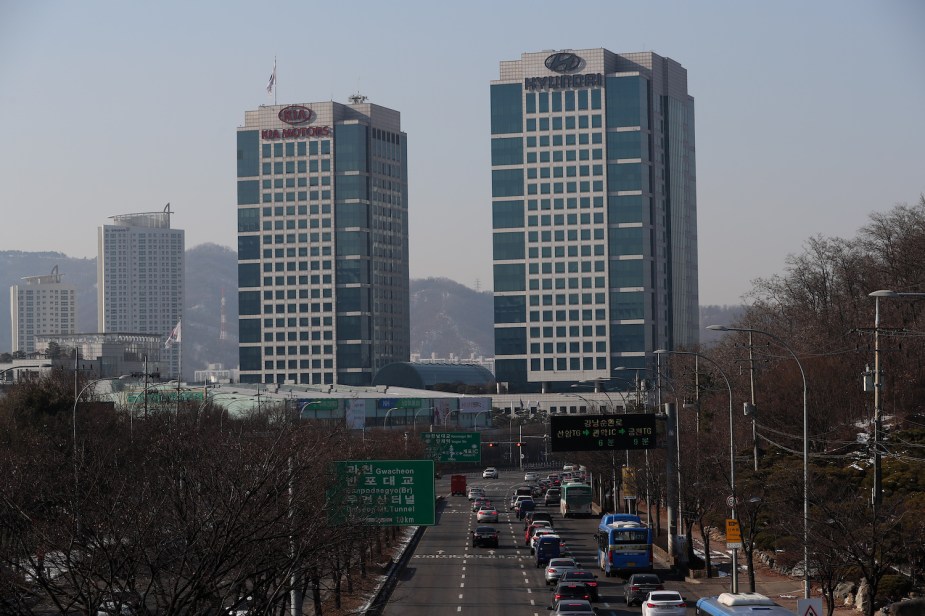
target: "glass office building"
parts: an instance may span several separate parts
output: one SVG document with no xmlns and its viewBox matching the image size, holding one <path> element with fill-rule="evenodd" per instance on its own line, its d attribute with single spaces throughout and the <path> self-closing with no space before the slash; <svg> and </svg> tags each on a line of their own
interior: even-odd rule
<svg viewBox="0 0 925 616">
<path fill-rule="evenodd" d="M 409 359 L 410 347 L 406 136 L 401 130 L 399 113 L 354 96 L 349 104 L 330 102 L 264 106 L 245 113 L 245 124 L 237 130 L 237 179 L 240 381 L 266 383 L 369 385 L 380 366 Z"/>
<path fill-rule="evenodd" d="M 111 223 L 98 228 L 98 327 L 101 334 L 150 334 L 160 336 L 165 342 L 182 318 L 185 298 L 185 230 L 171 228 L 171 211 L 168 203 L 163 211 L 127 214 L 110 217 Z M 181 369 L 181 344 L 176 344 L 160 352 L 160 375 L 165 378 L 179 378 Z"/>
<path fill-rule="evenodd" d="M 698 343 L 698 299 L 694 117 L 693 98 L 688 94 L 686 69 L 673 60 L 650 53 L 616 54 L 602 48 L 521 54 L 521 60 L 501 62 L 500 79 L 490 84 L 496 377 L 512 391 L 562 391 L 579 382 L 604 382 L 621 377 L 617 368 L 642 369 L 651 366 L 653 349 L 690 348 Z"/>
</svg>

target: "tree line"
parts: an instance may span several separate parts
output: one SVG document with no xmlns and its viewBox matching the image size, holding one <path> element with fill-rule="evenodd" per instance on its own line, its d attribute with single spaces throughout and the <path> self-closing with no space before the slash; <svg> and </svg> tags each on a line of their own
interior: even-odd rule
<svg viewBox="0 0 925 616">
<path fill-rule="evenodd" d="M 415 442 L 410 452 L 380 431 L 368 431 L 361 440 L 336 423 L 295 420 L 295 410 L 282 405 L 235 417 L 211 403 L 150 405 L 147 418 L 82 395 L 76 406 L 74 372 L 56 370 L 45 376 L 9 387 L 0 404 L 0 609 L 4 614 L 63 613 L 95 614 L 98 608 L 122 600 L 149 614 L 217 614 L 244 602 L 257 613 L 284 614 L 292 601 L 312 606 L 319 615 L 326 604 L 336 610 L 353 593 L 369 585 L 366 579 L 397 536 L 396 529 L 362 525 L 363 512 L 337 513 L 328 505 L 342 500 L 343 483 L 333 476 L 333 460 L 421 457 Z"/>
</svg>

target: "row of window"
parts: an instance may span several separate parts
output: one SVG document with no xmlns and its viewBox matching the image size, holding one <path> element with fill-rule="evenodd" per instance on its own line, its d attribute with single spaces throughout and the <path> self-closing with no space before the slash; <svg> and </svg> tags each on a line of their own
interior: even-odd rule
<svg viewBox="0 0 925 616">
<path fill-rule="evenodd" d="M 544 92 L 528 92 L 525 97 L 525 106 L 527 114 L 582 110 L 595 109 L 601 109 L 601 90 L 596 88 L 591 90 L 585 89 Z"/>
<path fill-rule="evenodd" d="M 544 132 L 551 131 L 599 129 L 602 128 L 602 117 L 599 113 L 594 115 L 566 116 L 565 117 L 559 116 L 536 118 L 528 118 L 526 121 L 526 132 Z"/>
<path fill-rule="evenodd" d="M 604 184 L 603 180 L 592 181 L 540 183 L 531 183 L 527 185 L 527 195 L 533 195 L 542 194 L 542 195 L 586 193 L 591 191 L 598 192 L 603 192 L 604 188 Z"/>
<path fill-rule="evenodd" d="M 546 166 L 538 168 L 532 167 L 527 169 L 527 179 L 542 179 L 553 178 L 578 177 L 603 176 L 604 170 L 603 164 L 597 164 L 593 165 Z"/>
<path fill-rule="evenodd" d="M 603 160 L 603 148 L 595 148 L 591 150 L 587 149 L 548 150 L 534 151 L 528 151 L 526 158 L 528 164 L 558 162 L 566 161 L 570 162 L 578 160 L 583 161 L 592 160 Z M 541 137 L 539 140 L 539 148 L 549 147 L 549 139 Z M 553 145 L 560 146 L 556 139 L 553 139 Z M 526 139 L 529 143 L 530 138 Z M 600 137 L 600 133 L 596 136 Z"/>
<path fill-rule="evenodd" d="M 267 143 L 263 144 L 261 152 L 262 158 L 302 156 L 309 155 L 330 154 L 330 149 L 331 145 L 330 140 L 317 140 L 293 142 L 279 142 L 271 144 Z"/>
<path fill-rule="evenodd" d="M 599 370 L 607 370 L 607 359 L 605 356 L 593 358 L 586 357 L 582 358 L 530 358 L 530 370 L 534 372 L 546 371 L 546 372 L 590 370 L 596 369 Z"/>
<path fill-rule="evenodd" d="M 262 163 L 262 175 L 267 176 L 269 175 L 319 173 L 319 168 L 321 173 L 330 174 L 331 168 L 331 161 L 328 159 L 323 159 L 319 161 L 315 160 L 307 161 L 291 161 L 270 163 L 268 162 Z"/>
</svg>

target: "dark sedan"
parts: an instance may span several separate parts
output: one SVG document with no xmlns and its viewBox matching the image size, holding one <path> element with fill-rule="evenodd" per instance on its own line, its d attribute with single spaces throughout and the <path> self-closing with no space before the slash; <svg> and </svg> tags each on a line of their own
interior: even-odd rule
<svg viewBox="0 0 925 616">
<path fill-rule="evenodd" d="M 472 547 L 482 546 L 493 547 L 495 548 L 499 547 L 500 532 L 497 528 L 489 526 L 479 526 L 471 532 Z"/>
</svg>

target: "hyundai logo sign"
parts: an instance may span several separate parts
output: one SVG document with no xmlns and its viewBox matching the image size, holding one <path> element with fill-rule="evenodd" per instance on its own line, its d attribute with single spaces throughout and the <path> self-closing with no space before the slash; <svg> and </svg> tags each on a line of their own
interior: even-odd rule
<svg viewBox="0 0 925 616">
<path fill-rule="evenodd" d="M 570 73 L 580 69 L 584 66 L 584 60 L 580 57 L 573 53 L 567 52 L 560 52 L 548 56 L 545 61 L 545 66 L 550 70 L 559 73 Z"/>
<path fill-rule="evenodd" d="M 278 116 L 279 120 L 291 125 L 297 125 L 310 122 L 315 119 L 316 114 L 310 109 L 306 107 L 297 105 L 294 105 L 286 107 L 279 111 Z"/>
</svg>

